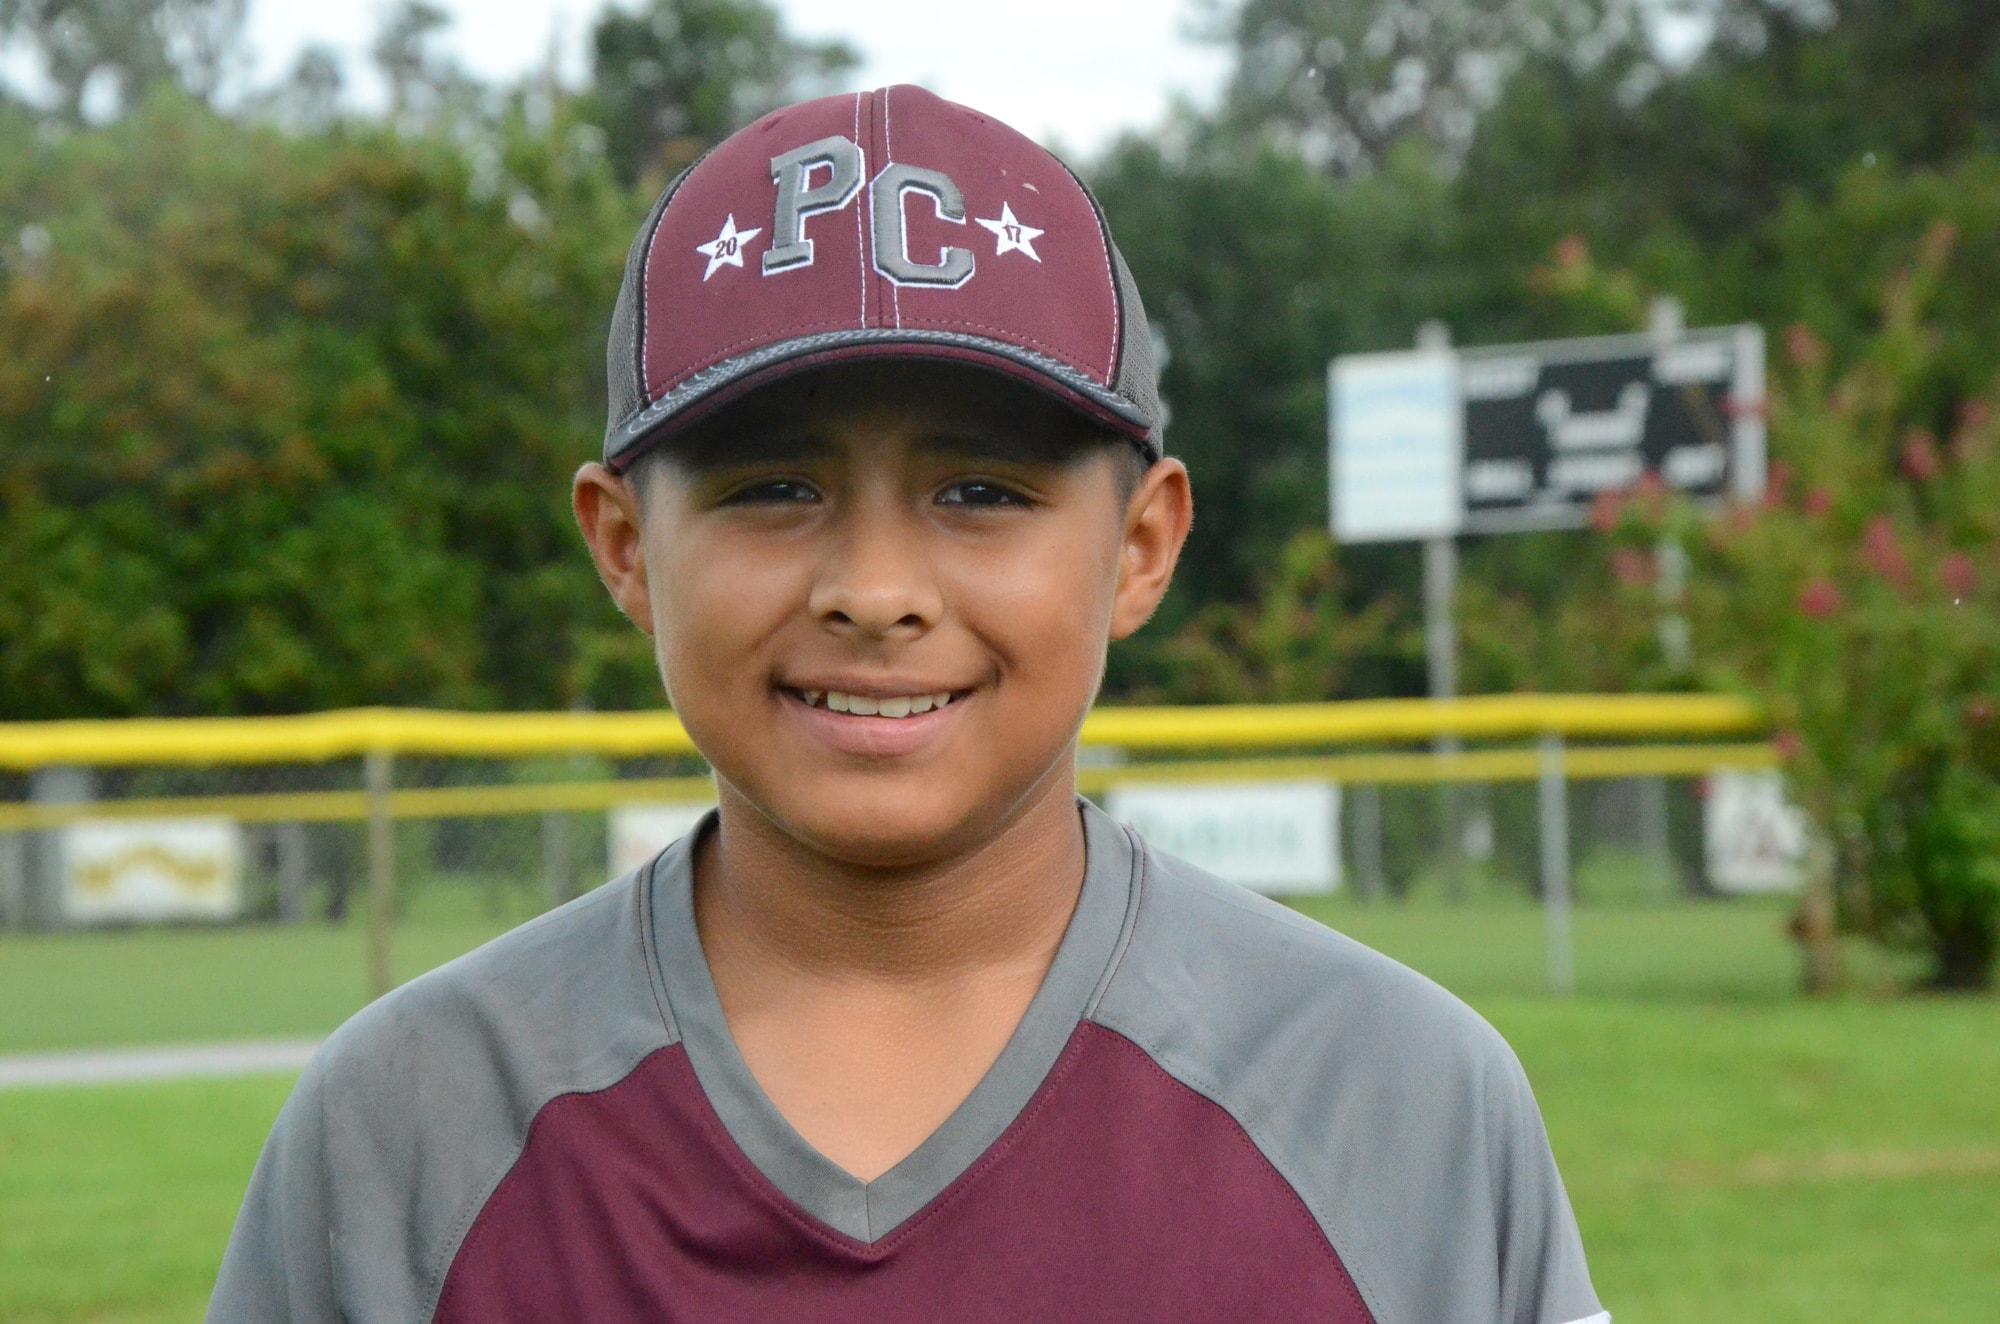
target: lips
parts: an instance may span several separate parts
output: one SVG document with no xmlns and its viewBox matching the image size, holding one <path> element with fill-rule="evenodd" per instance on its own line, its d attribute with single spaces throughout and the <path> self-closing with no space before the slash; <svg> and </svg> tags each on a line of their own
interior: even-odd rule
<svg viewBox="0 0 2000 1324">
<path fill-rule="evenodd" d="M 958 726 L 978 687 L 959 689 L 919 689 L 926 681 L 870 683 L 866 694 L 850 679 L 850 689 L 823 688 L 834 678 L 824 677 L 813 688 L 782 684 L 778 691 L 786 701 L 784 705 L 811 742 L 846 756 L 868 760 L 903 759 L 934 747 Z"/>
</svg>

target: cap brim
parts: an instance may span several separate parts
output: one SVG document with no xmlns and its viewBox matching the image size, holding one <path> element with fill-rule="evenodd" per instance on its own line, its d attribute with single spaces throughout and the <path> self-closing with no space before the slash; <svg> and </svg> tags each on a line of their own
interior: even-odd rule
<svg viewBox="0 0 2000 1324">
<path fill-rule="evenodd" d="M 607 466 L 620 473 L 663 440 L 746 395 L 783 378 L 829 364 L 871 360 L 912 359 L 970 364 L 1000 373 L 1037 390 L 1134 443 L 1149 460 L 1161 459 L 1163 447 L 1138 405 L 1058 360 L 994 340 L 955 332 L 907 330 L 848 330 L 786 341 L 719 364 L 696 375 L 655 402 L 637 411 L 614 432 L 619 444 L 605 455 Z"/>
</svg>

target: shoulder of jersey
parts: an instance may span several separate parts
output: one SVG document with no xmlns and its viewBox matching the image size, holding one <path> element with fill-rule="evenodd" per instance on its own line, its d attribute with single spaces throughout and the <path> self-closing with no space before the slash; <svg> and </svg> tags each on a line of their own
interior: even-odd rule
<svg viewBox="0 0 2000 1324">
<path fill-rule="evenodd" d="M 1349 1041 L 1350 1050 L 1394 1056 L 1413 1052 L 1464 1065 L 1512 1061 L 1512 1054 L 1496 1031 L 1462 1000 L 1418 972 L 1280 903 L 1219 878 L 1187 862 L 1146 847 L 1142 893 L 1129 946 L 1105 1000 L 1137 1011 L 1144 999 L 1118 999 L 1116 985 L 1124 974 L 1147 986 L 1175 980 L 1180 986 L 1155 989 L 1185 998 L 1194 1014 L 1221 1018 L 1248 1035 L 1302 1018 L 1326 1026 L 1347 1024 L 1366 1031 Z"/>
</svg>

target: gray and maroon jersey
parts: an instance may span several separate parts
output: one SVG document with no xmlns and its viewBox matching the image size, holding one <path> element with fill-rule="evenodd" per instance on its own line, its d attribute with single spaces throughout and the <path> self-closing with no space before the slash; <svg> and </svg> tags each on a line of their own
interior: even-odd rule
<svg viewBox="0 0 2000 1324">
<path fill-rule="evenodd" d="M 631 874 L 395 992 L 356 1016 L 322 1048 L 280 1116 L 257 1167 L 208 1312 L 210 1321 L 495 1324 L 562 1321 L 1313 1320 L 1353 1324 L 1602 1324 L 1578 1235 L 1527 1081 L 1499 1035 L 1440 987 L 1305 918 L 1157 852 L 1086 804 L 1087 872 L 1075 914 L 1044 983 L 996 1064 L 961 1106 L 909 1157 L 873 1182 L 858 1181 L 806 1145 L 764 1096 L 733 1046 L 692 921 L 690 837 Z"/>
</svg>

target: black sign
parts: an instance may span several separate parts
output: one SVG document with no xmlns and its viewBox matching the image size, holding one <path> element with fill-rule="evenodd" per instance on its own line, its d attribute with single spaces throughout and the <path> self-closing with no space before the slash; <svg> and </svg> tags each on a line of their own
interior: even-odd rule
<svg viewBox="0 0 2000 1324">
<path fill-rule="evenodd" d="M 1629 489 L 1651 473 L 1670 488 L 1698 498 L 1756 497 L 1764 484 L 1764 354 L 1761 328 L 1750 326 L 1682 333 L 1668 341 L 1645 335 L 1463 350 L 1459 354 L 1460 389 L 1464 403 L 1464 533 L 1580 527 L 1599 494 Z"/>
</svg>

